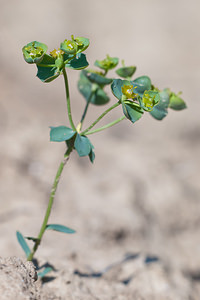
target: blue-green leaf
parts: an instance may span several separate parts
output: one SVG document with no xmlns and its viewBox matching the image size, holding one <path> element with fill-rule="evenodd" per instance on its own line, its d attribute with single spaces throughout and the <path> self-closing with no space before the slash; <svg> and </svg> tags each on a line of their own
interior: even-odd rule
<svg viewBox="0 0 200 300">
<path fill-rule="evenodd" d="M 77 134 L 75 141 L 74 146 L 78 153 L 80 157 L 89 155 L 89 154 L 91 151 L 93 146 L 92 145 L 90 141 L 86 136 Z"/>
<path fill-rule="evenodd" d="M 22 234 L 18 231 L 16 233 L 17 239 L 19 243 L 26 255 L 27 258 L 30 254 L 31 252 L 31 251 Z"/>
<path fill-rule="evenodd" d="M 111 85 L 111 88 L 112 92 L 117 99 L 120 100 L 121 100 L 123 95 L 122 90 L 122 86 L 125 85 L 130 85 L 130 81 L 118 79 L 114 79 Z"/>
<path fill-rule="evenodd" d="M 98 88 L 92 96 L 91 100 L 91 104 L 92 103 L 96 105 L 103 105 L 109 102 L 110 99 L 102 88 Z"/>
<path fill-rule="evenodd" d="M 54 270 L 53 269 L 52 267 L 47 267 L 45 268 L 44 269 L 44 270 L 40 272 L 37 273 L 38 277 L 42 278 L 50 272 Z"/>
<path fill-rule="evenodd" d="M 163 91 L 159 93 L 160 97 L 160 101 L 153 109 L 150 113 L 154 118 L 158 120 L 162 120 L 168 114 L 169 98 L 169 92 L 167 90 L 163 90 Z"/>
<path fill-rule="evenodd" d="M 51 127 L 50 134 L 50 141 L 56 142 L 60 142 L 68 140 L 75 135 L 76 132 L 72 130 L 72 129 L 65 126 L 60 126 L 56 127 Z"/>
<path fill-rule="evenodd" d="M 92 145 L 92 148 L 89 154 L 89 158 L 92 164 L 94 162 L 95 156 L 94 148 Z"/>
<path fill-rule="evenodd" d="M 42 82 L 46 83 L 50 82 L 55 79 L 60 75 L 60 71 L 59 68 L 56 67 L 55 62 L 55 58 L 52 57 L 52 56 L 45 54 L 42 61 L 38 64 L 37 65 L 38 73 L 37 71 L 37 76 Z"/>
<path fill-rule="evenodd" d="M 83 73 L 92 83 L 97 83 L 99 85 L 106 85 L 110 84 L 113 80 L 112 78 L 108 78 L 91 70 L 84 70 Z"/>
<path fill-rule="evenodd" d="M 123 101 L 122 104 L 122 106 L 124 114 L 128 120 L 129 119 L 132 123 L 134 123 L 141 118 L 142 114 L 143 114 L 143 110 L 137 103 L 130 101 Z"/>
<path fill-rule="evenodd" d="M 46 230 L 52 230 L 64 233 L 71 234 L 75 233 L 76 231 L 67 227 L 63 225 L 57 224 L 49 224 L 46 226 Z"/>
<path fill-rule="evenodd" d="M 66 66 L 68 68 L 76 70 L 80 70 L 85 68 L 89 65 L 86 58 L 86 55 L 82 53 L 78 53 L 75 58 L 70 61 L 71 62 L 66 63 L 65 67 Z"/>
<path fill-rule="evenodd" d="M 83 74 L 83 70 L 80 74 L 80 78 L 78 82 L 78 88 L 81 94 L 83 95 L 87 102 L 90 98 L 90 103 L 94 104 L 95 105 L 103 105 L 109 102 L 110 99 L 109 98 L 102 88 L 97 85 L 98 84 L 92 83 L 91 83 L 87 77 Z M 94 93 L 93 94 L 94 87 L 94 85 L 96 89 Z M 92 97 L 91 95 L 92 93 Z"/>
<path fill-rule="evenodd" d="M 130 82 L 133 84 L 135 84 L 133 85 L 138 87 L 135 90 L 135 92 L 139 94 L 141 96 L 143 95 L 144 91 L 152 89 L 151 88 L 151 81 L 149 77 L 147 76 L 142 76 L 137 78 L 133 81 Z"/>
<path fill-rule="evenodd" d="M 116 70 L 116 72 L 120 77 L 124 78 L 128 78 L 132 77 L 136 70 L 136 66 L 131 66 L 127 67 L 122 67 Z"/>
</svg>

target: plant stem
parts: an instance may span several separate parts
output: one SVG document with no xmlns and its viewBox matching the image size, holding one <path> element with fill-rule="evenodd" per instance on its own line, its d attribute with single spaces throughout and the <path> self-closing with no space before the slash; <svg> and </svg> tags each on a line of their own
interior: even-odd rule
<svg viewBox="0 0 200 300">
<path fill-rule="evenodd" d="M 99 122 L 106 114 L 112 110 L 117 107 L 122 103 L 120 101 L 118 102 L 113 105 L 98 117 L 88 128 L 81 133 L 81 135 L 84 135 L 85 134 Z"/>
<path fill-rule="evenodd" d="M 96 88 L 94 88 L 91 92 L 91 93 L 88 100 L 87 101 L 83 114 L 81 118 L 81 120 L 77 127 L 77 131 L 80 132 L 83 124 L 83 122 L 85 118 L 89 105 L 91 102 L 92 97 L 95 93 L 96 92 Z"/>
<path fill-rule="evenodd" d="M 109 123 L 108 124 L 101 127 L 97 129 L 90 131 L 89 131 L 85 134 L 88 135 L 98 132 L 99 132 L 112 126 L 118 123 L 126 118 L 127 117 L 123 116 L 114 121 Z"/>
<path fill-rule="evenodd" d="M 74 124 L 72 119 L 71 108 L 70 99 L 69 92 L 69 88 L 67 74 L 65 68 L 63 68 L 63 73 L 65 85 L 66 95 L 67 104 L 68 114 L 69 120 L 71 127 L 75 132 L 76 130 L 76 128 Z"/>
<path fill-rule="evenodd" d="M 53 183 L 49 200 L 48 205 L 44 219 L 39 233 L 34 245 L 32 251 L 28 257 L 27 260 L 30 261 L 32 260 L 34 255 L 38 248 L 40 244 L 46 228 L 51 211 L 55 196 L 55 195 L 60 178 L 65 165 L 69 158 L 71 151 L 72 153 L 73 147 L 70 148 L 69 147 L 66 153 L 65 152 L 64 158 L 61 162 L 58 169 Z"/>
<path fill-rule="evenodd" d="M 86 104 L 83 114 L 81 118 L 81 122 L 80 120 L 81 126 L 84 120 L 89 106 L 93 93 L 91 93 L 89 98 Z"/>
</svg>

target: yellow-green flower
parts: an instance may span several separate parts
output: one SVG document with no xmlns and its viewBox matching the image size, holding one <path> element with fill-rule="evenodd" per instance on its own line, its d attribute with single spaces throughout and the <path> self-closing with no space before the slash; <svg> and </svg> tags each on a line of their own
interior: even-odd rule
<svg viewBox="0 0 200 300">
<path fill-rule="evenodd" d="M 110 57 L 108 54 L 105 59 L 100 61 L 98 60 L 95 61 L 95 65 L 102 69 L 106 70 L 107 71 L 116 67 L 118 63 L 119 59 L 118 61 L 118 58 L 114 57 Z"/>
<path fill-rule="evenodd" d="M 140 104 L 143 109 L 147 111 L 152 111 L 153 107 L 159 103 L 160 99 L 159 92 L 155 91 L 151 91 L 152 90 L 148 91 L 145 91 L 141 100 L 140 99 Z"/>
<path fill-rule="evenodd" d="M 55 58 L 57 58 L 63 55 L 64 53 L 64 51 L 60 49 L 56 50 L 55 48 L 54 50 L 50 52 L 50 55 Z"/>
<path fill-rule="evenodd" d="M 134 90 L 136 87 L 133 88 L 133 85 L 129 84 L 131 85 L 125 85 L 127 84 L 123 85 L 121 89 L 122 93 L 126 98 L 127 99 L 131 99 L 136 100 L 138 95 L 139 94 L 134 93 Z"/>
</svg>

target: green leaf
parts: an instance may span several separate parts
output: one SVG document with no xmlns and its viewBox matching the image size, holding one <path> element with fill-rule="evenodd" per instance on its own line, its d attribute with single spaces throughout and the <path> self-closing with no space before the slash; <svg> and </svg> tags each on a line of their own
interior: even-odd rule
<svg viewBox="0 0 200 300">
<path fill-rule="evenodd" d="M 160 97 L 160 101 L 153 109 L 150 113 L 154 118 L 158 120 L 162 120 L 168 113 L 168 109 L 167 111 L 169 104 L 169 92 L 167 90 L 163 90 L 163 91 L 159 93 Z"/>
<path fill-rule="evenodd" d="M 30 254 L 31 252 L 31 251 L 22 234 L 18 231 L 16 233 L 17 239 L 19 243 L 26 255 L 27 258 Z"/>
<path fill-rule="evenodd" d="M 76 70 L 80 70 L 85 68 L 89 65 L 86 58 L 85 54 L 81 53 L 78 53 L 74 59 L 73 59 L 69 62 L 65 64 L 66 67 L 72 69 Z"/>
<path fill-rule="evenodd" d="M 75 141 L 74 146 L 78 153 L 80 157 L 89 155 L 91 151 L 93 146 L 92 145 L 90 141 L 86 136 L 77 134 Z"/>
<path fill-rule="evenodd" d="M 78 87 L 79 91 L 88 102 L 89 98 L 91 103 L 95 105 L 103 105 L 109 102 L 109 98 L 102 88 L 95 84 L 91 83 L 87 77 L 83 74 L 83 70 L 80 74 L 80 77 L 78 83 Z M 92 91 L 96 89 L 95 93 L 94 94 Z M 91 96 L 91 94 L 93 93 L 92 97 Z"/>
<path fill-rule="evenodd" d="M 100 74 L 93 72 L 95 71 L 89 70 L 84 70 L 83 73 L 92 83 L 97 83 L 99 85 L 106 85 L 110 84 L 113 80 L 112 78 L 108 78 L 104 76 L 103 76 Z"/>
<path fill-rule="evenodd" d="M 61 142 L 71 139 L 71 137 L 73 137 L 76 133 L 76 132 L 72 130 L 72 129 L 65 126 L 60 126 L 56 127 L 51 127 L 50 134 L 50 141 L 57 142 Z"/>
<path fill-rule="evenodd" d="M 183 99 L 179 97 L 179 93 L 177 96 L 175 93 L 171 93 L 170 97 L 169 108 L 173 109 L 174 110 L 178 110 L 176 111 L 184 109 L 187 107 L 186 104 Z"/>
<path fill-rule="evenodd" d="M 67 227 L 63 225 L 57 224 L 49 224 L 46 226 L 46 230 L 52 230 L 64 233 L 71 234 L 75 233 L 76 231 Z"/>
<path fill-rule="evenodd" d="M 124 78 L 128 78 L 132 77 L 136 70 L 136 66 L 131 66 L 127 67 L 122 67 L 116 70 L 116 72 L 120 77 Z"/>
<path fill-rule="evenodd" d="M 47 267 L 45 268 L 44 269 L 44 270 L 40 272 L 37 273 L 38 277 L 42 278 L 50 272 L 54 270 L 53 269 L 52 267 Z"/>
<path fill-rule="evenodd" d="M 130 82 L 133 84 L 135 84 L 133 85 L 138 87 L 135 90 L 135 92 L 139 94 L 141 96 L 143 95 L 144 91 L 149 90 L 151 90 L 151 81 L 149 77 L 147 76 L 142 76 L 137 78 L 133 81 Z"/>
<path fill-rule="evenodd" d="M 52 57 L 52 56 L 45 54 L 42 61 L 38 64 L 37 65 L 38 70 L 37 75 L 37 76 L 41 81 L 46 83 L 50 82 L 55 79 L 60 75 L 60 71 L 59 68 L 56 67 L 55 62 L 55 58 Z"/>
<path fill-rule="evenodd" d="M 143 111 L 141 107 L 137 103 L 130 101 L 123 101 L 122 104 L 122 106 L 124 114 L 128 120 L 129 119 L 132 123 L 134 123 L 141 118 L 141 117 L 143 113 Z"/>
</svg>

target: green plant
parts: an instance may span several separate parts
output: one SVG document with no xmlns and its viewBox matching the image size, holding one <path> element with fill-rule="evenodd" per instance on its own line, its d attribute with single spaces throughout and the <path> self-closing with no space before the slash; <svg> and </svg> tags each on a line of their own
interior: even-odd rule
<svg viewBox="0 0 200 300">
<path fill-rule="evenodd" d="M 43 82 L 48 83 L 62 75 L 64 79 L 65 86 L 68 117 L 70 127 L 65 126 L 51 127 L 50 132 L 50 141 L 55 142 L 66 142 L 66 151 L 57 171 L 51 191 L 48 205 L 44 219 L 41 228 L 37 237 L 25 237 L 19 232 L 17 232 L 17 238 L 27 257 L 27 260 L 32 260 L 42 240 L 44 234 L 46 230 L 54 230 L 66 233 L 74 233 L 75 231 L 65 226 L 57 224 L 49 224 L 48 222 L 58 184 L 64 167 L 69 158 L 72 151 L 75 149 L 80 157 L 88 156 L 92 163 L 95 158 L 94 147 L 87 136 L 108 128 L 126 119 L 134 123 L 142 117 L 145 112 L 151 114 L 156 120 L 161 120 L 168 114 L 168 107 L 178 111 L 186 107 L 185 102 L 176 94 L 167 89 L 161 91 L 152 84 L 151 79 L 147 76 L 143 76 L 133 79 L 132 78 L 136 70 L 136 66 L 126 66 L 122 60 L 122 67 L 116 69 L 116 73 L 120 78 L 115 79 L 111 76 L 107 76 L 109 71 L 116 68 L 119 62 L 118 58 L 107 55 L 106 59 L 94 61 L 98 70 L 86 69 L 88 65 L 84 52 L 89 45 L 89 39 L 80 37 L 74 38 L 73 34 L 70 40 L 65 40 L 60 44 L 60 48 L 47 54 L 47 45 L 35 41 L 28 44 L 22 48 L 25 61 L 30 64 L 35 64 L 37 68 L 37 77 Z M 81 70 L 78 85 L 78 89 L 85 99 L 86 103 L 81 119 L 76 127 L 71 112 L 70 96 L 66 68 L 77 70 Z M 117 101 L 102 113 L 99 116 L 88 128 L 81 130 L 90 104 L 101 106 L 107 104 L 110 100 L 105 90 L 109 85 Z M 118 106 L 122 106 L 123 113 L 121 117 L 99 128 L 92 129 L 102 118 L 113 110 Z M 31 240 L 34 244 L 31 251 L 25 239 Z"/>
</svg>

